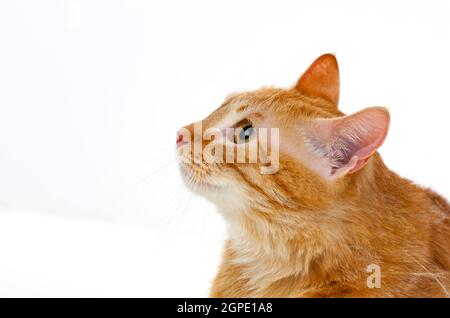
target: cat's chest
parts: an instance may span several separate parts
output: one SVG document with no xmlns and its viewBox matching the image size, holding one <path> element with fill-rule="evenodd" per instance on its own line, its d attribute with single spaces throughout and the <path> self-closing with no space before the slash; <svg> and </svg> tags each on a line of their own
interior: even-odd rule
<svg viewBox="0 0 450 318">
<path fill-rule="evenodd" d="M 307 285 L 304 280 L 300 276 L 281 274 L 276 268 L 268 269 L 254 264 L 250 265 L 236 264 L 231 263 L 221 269 L 217 276 L 212 292 L 212 296 L 219 297 L 257 298 L 274 297 L 294 297 L 303 293 Z"/>
<path fill-rule="evenodd" d="M 242 297 L 292 297 L 302 292 L 303 286 L 308 286 L 307 266 L 308 262 L 300 251 L 296 253 L 288 253 L 281 251 L 271 253 L 267 250 L 265 251 L 258 249 L 249 248 L 233 252 L 231 257 L 226 262 L 228 268 L 224 271 L 228 276 L 224 283 L 229 287 L 224 289 L 224 293 L 230 293 L 229 297 L 237 296 Z M 296 258 L 291 256 L 296 254 Z"/>
</svg>

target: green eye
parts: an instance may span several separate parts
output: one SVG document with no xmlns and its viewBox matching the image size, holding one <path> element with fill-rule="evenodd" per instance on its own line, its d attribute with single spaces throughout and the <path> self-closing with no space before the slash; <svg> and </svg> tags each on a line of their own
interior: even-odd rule
<svg viewBox="0 0 450 318">
<path fill-rule="evenodd" d="M 248 142 L 255 132 L 253 127 L 251 123 L 246 123 L 245 125 L 238 129 L 238 133 L 236 137 L 235 135 L 235 143 L 243 143 Z"/>
</svg>

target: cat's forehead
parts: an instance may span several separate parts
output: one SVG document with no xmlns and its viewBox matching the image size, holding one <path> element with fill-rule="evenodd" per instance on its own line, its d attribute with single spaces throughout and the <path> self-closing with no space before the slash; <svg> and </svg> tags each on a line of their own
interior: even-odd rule
<svg viewBox="0 0 450 318">
<path fill-rule="evenodd" d="M 238 121 L 250 116 L 268 117 L 282 119 L 285 117 L 293 118 L 300 117 L 330 117 L 330 113 L 327 112 L 325 107 L 295 91 L 272 88 L 264 88 L 259 90 L 240 93 L 234 93 L 226 97 L 222 105 L 207 117 L 206 121 L 211 125 L 222 127 L 232 126 Z"/>
<path fill-rule="evenodd" d="M 289 98 L 286 93 L 283 97 L 283 90 L 272 88 L 265 88 L 257 90 L 239 93 L 234 93 L 227 96 L 223 104 L 217 109 L 222 111 L 220 113 L 226 113 L 247 114 L 256 111 L 265 112 L 269 111 L 274 112 L 282 110 L 284 103 L 288 102 Z"/>
<path fill-rule="evenodd" d="M 255 116 L 261 117 L 266 116 L 272 116 L 271 111 L 267 108 L 270 103 L 270 97 L 265 90 L 261 90 L 257 91 L 253 91 L 240 93 L 235 93 L 228 95 L 223 103 L 204 120 L 207 125 L 221 128 L 232 126 L 244 118 Z"/>
<path fill-rule="evenodd" d="M 233 126 L 237 122 L 242 119 L 249 115 L 253 108 L 254 110 L 254 105 L 247 99 L 243 97 L 237 95 L 233 95 L 226 98 L 223 104 L 220 106 L 207 117 L 203 121 L 209 126 L 214 126 L 220 128 L 228 127 Z M 253 107 L 250 106 L 253 105 Z"/>
<path fill-rule="evenodd" d="M 240 104 L 244 103 L 263 106 L 274 102 L 275 98 L 280 102 L 284 99 L 288 99 L 289 95 L 286 90 L 279 89 L 273 88 L 262 88 L 257 90 L 235 93 L 233 93 L 227 96 L 223 105 L 227 105 L 232 108 L 233 106 L 236 107 L 236 104 Z"/>
</svg>

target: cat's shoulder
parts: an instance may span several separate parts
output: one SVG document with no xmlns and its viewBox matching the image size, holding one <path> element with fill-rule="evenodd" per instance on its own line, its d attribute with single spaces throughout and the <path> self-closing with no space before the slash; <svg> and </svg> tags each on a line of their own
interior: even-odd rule
<svg viewBox="0 0 450 318">
<path fill-rule="evenodd" d="M 427 196 L 431 202 L 432 205 L 440 211 L 443 215 L 444 216 L 450 217 L 450 205 L 448 201 L 442 196 L 436 192 L 430 189 L 425 189 Z"/>
<path fill-rule="evenodd" d="M 432 222 L 431 237 L 431 247 L 434 259 L 437 264 L 446 271 L 450 271 L 450 251 L 448 247 L 450 246 L 450 205 L 446 199 L 432 190 L 426 188 L 427 195 L 431 203 L 431 209 L 435 216 Z M 449 279 L 449 286 L 450 284 L 450 277 Z"/>
</svg>

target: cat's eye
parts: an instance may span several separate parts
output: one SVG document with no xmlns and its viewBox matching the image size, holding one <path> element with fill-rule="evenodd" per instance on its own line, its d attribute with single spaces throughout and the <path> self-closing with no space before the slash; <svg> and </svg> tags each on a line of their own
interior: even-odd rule
<svg viewBox="0 0 450 318">
<path fill-rule="evenodd" d="M 255 129 L 253 127 L 251 122 L 247 121 L 246 121 L 239 125 L 240 126 L 236 128 L 236 131 L 234 137 L 234 142 L 237 143 L 244 143 L 248 142 L 255 133 Z"/>
</svg>

